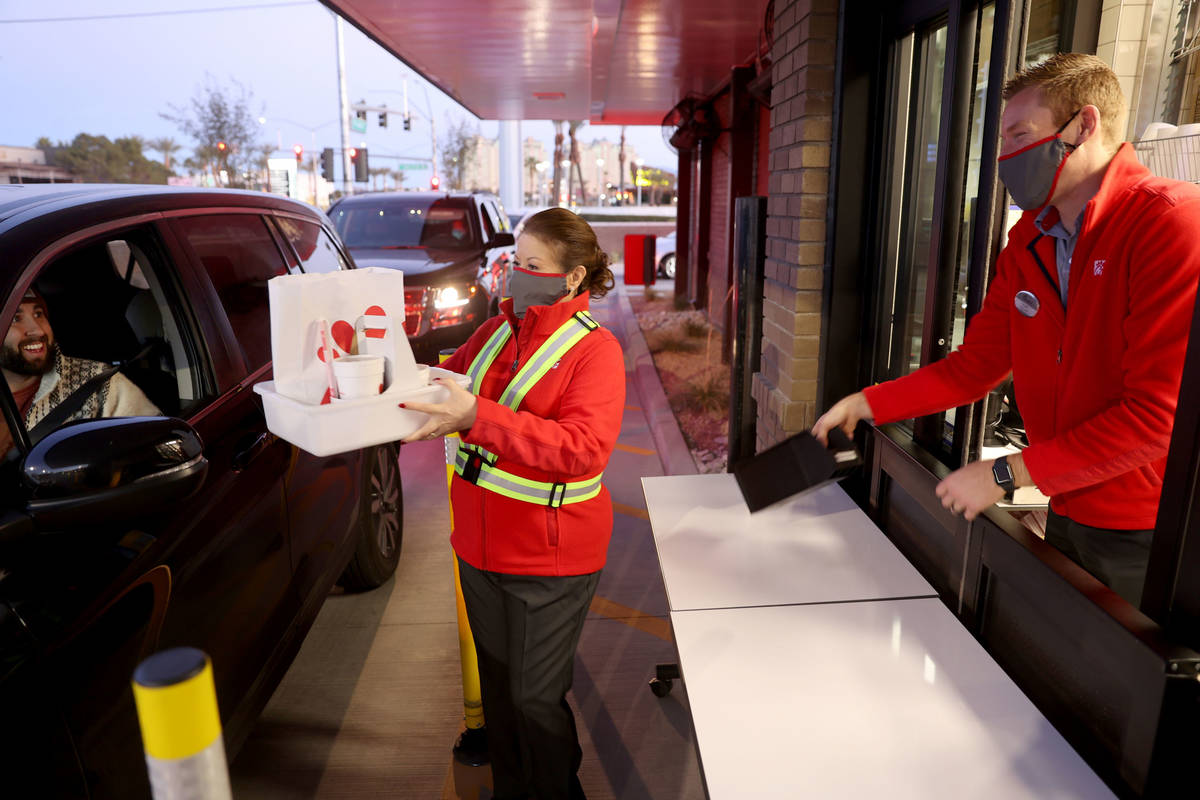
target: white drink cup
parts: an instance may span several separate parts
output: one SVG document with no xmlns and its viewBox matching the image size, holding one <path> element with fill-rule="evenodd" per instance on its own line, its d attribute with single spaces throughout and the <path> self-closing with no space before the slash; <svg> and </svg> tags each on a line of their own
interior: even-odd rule
<svg viewBox="0 0 1200 800">
<path fill-rule="evenodd" d="M 380 355 L 352 355 L 338 358 L 333 361 L 333 367 L 341 399 L 351 399 L 378 395 L 382 390 L 384 371 L 384 357 Z"/>
</svg>

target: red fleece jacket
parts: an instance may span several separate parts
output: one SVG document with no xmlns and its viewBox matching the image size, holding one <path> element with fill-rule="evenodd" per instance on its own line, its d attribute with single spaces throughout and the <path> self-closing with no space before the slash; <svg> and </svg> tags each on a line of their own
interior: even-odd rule
<svg viewBox="0 0 1200 800">
<path fill-rule="evenodd" d="M 1054 237 L 1039 235 L 1032 212 L 1026 212 L 1013 228 L 981 310 L 970 322 L 962 345 L 950 355 L 907 376 L 864 390 L 878 424 L 923 415 L 977 401 L 1011 372 L 1030 444 L 1022 456 L 1031 476 L 1057 513 L 1087 526 L 1129 530 L 1154 528 L 1200 270 L 1200 186 L 1152 176 L 1137 160 L 1130 144 L 1123 145 L 1108 167 L 1099 192 L 1086 207 L 1071 265 L 1066 310 L 1059 299 Z M 1021 291 L 1033 292 L 1041 306 L 1031 318 L 1016 309 L 1014 298 Z"/>
<path fill-rule="evenodd" d="M 604 470 L 619 436 L 625 400 L 625 367 L 621 347 L 612 333 L 601 327 L 585 336 L 529 390 L 516 412 L 497 402 L 507 383 L 542 344 L 575 312 L 589 308 L 587 294 L 565 302 L 529 308 L 520 322 L 512 315 L 511 300 L 501 302 L 502 315 L 486 321 L 441 367 L 464 374 L 493 331 L 507 320 L 515 329 L 475 391 L 479 400 L 474 426 L 461 433 L 462 439 L 498 455 L 495 467 L 536 481 L 569 482 L 591 477 Z M 607 487 L 591 500 L 551 508 L 516 500 L 471 484 L 455 474 L 451 486 L 453 521 L 451 544 L 458 555 L 477 569 L 504 573 L 546 576 L 580 575 L 603 568 L 612 531 L 612 503 Z"/>
</svg>

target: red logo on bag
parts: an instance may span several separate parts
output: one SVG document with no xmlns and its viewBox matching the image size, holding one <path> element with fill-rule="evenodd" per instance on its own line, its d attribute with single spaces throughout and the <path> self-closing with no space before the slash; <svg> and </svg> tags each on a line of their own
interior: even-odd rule
<svg viewBox="0 0 1200 800">
<path fill-rule="evenodd" d="M 354 326 L 344 320 L 337 320 L 330 327 L 330 335 L 333 340 L 331 358 L 335 359 L 350 354 L 354 342 L 355 334 Z M 387 328 L 364 327 L 364 337 L 375 339 L 382 339 L 386 337 Z M 364 312 L 363 317 L 387 317 L 386 311 L 381 306 L 371 306 Z M 320 402 L 321 406 L 331 402 L 329 390 L 327 388 Z M 322 362 L 326 361 L 325 348 L 318 346 L 317 357 Z"/>
<path fill-rule="evenodd" d="M 354 337 L 354 327 L 342 319 L 331 324 L 330 333 L 333 343 L 333 350 L 331 359 L 335 359 L 343 355 L 348 355 L 353 345 Z M 318 347 L 317 358 L 323 362 L 327 360 L 324 347 Z"/>
<path fill-rule="evenodd" d="M 386 337 L 387 328 L 374 328 L 366 327 L 363 334 L 368 338 L 382 339 Z M 363 316 L 368 317 L 386 317 L 386 313 L 383 308 L 376 306 L 371 306 L 365 311 Z"/>
<path fill-rule="evenodd" d="M 335 359 L 341 356 L 350 354 L 355 335 L 354 326 L 344 320 L 338 320 L 331 325 L 330 334 L 334 341 L 334 349 L 332 357 Z M 363 334 L 368 338 L 381 339 L 386 337 L 387 328 L 378 328 L 366 327 Z M 364 312 L 363 317 L 387 317 L 386 312 L 381 306 L 371 306 Z M 317 358 L 324 362 L 326 359 L 323 347 L 318 347 Z"/>
</svg>

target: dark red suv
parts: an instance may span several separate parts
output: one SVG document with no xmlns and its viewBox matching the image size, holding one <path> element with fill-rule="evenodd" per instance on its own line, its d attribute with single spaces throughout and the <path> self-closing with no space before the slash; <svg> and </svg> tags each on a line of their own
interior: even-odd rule
<svg viewBox="0 0 1200 800">
<path fill-rule="evenodd" d="M 18 406 L 8 379 L 0 389 L 0 406 L 11 447 L 0 467 L 0 745 L 6 797 L 125 797 L 150 795 L 129 679 L 137 663 L 157 649 L 188 645 L 210 654 L 230 759 L 289 664 L 329 590 L 339 578 L 349 588 L 375 587 L 394 573 L 402 542 L 402 496 L 395 444 L 316 459 L 268 433 L 254 383 L 271 377 L 267 281 L 280 274 L 353 268 L 326 216 L 308 206 L 269 194 L 149 187 L 60 184 L 52 186 L 0 186 L 0 315 L 10 343 L 13 315 L 38 296 L 52 331 L 52 347 L 74 363 L 119 375 L 123 394 L 140 394 L 161 416 L 98 419 L 78 409 L 49 427 Z M 111 393 L 94 403 L 71 399 L 85 384 L 57 399 L 84 408 L 110 409 Z"/>
</svg>

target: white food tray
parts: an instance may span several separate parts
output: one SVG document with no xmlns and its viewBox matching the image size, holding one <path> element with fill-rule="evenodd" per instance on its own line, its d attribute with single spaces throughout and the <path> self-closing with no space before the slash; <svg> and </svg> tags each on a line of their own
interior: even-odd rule
<svg viewBox="0 0 1200 800">
<path fill-rule="evenodd" d="M 388 391 L 377 396 L 337 401 L 323 405 L 303 403 L 275 392 L 274 381 L 256 383 L 252 389 L 262 397 L 267 427 L 272 433 L 316 456 L 323 457 L 399 440 L 416 431 L 429 417 L 425 413 L 398 407 L 400 402 L 442 403 L 448 399 L 449 390 L 440 385 L 433 384 L 402 391 Z M 469 388 L 470 380 L 467 376 L 430 366 L 429 378 L 451 378 L 465 388 Z"/>
</svg>

